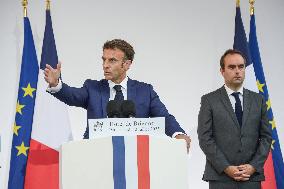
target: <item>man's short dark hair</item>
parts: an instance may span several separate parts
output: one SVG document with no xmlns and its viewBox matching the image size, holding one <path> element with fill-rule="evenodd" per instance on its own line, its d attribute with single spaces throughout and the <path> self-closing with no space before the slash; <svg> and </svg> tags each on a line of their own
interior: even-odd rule
<svg viewBox="0 0 284 189">
<path fill-rule="evenodd" d="M 225 58 L 227 55 L 231 55 L 238 54 L 243 57 L 245 65 L 246 65 L 246 58 L 243 53 L 238 50 L 234 49 L 230 49 L 226 50 L 224 54 L 222 56 L 220 60 L 220 66 L 223 70 L 225 67 L 225 63 L 224 65 L 225 59 Z"/>
<path fill-rule="evenodd" d="M 133 61 L 135 52 L 133 48 L 129 43 L 124 40 L 120 39 L 112 39 L 114 40 L 107 41 L 103 46 L 103 50 L 108 49 L 118 49 L 124 52 L 125 56 L 126 61 L 127 60 L 129 60 Z"/>
</svg>

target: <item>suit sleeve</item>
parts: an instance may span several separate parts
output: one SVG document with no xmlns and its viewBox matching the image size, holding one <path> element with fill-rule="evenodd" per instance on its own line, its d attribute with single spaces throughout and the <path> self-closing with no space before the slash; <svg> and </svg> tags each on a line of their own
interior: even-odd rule
<svg viewBox="0 0 284 189">
<path fill-rule="evenodd" d="M 272 139 L 271 135 L 271 131 L 269 127 L 269 123 L 267 115 L 267 108 L 266 103 L 263 97 L 262 96 L 261 105 L 261 118 L 260 122 L 259 139 L 259 144 L 256 152 L 253 158 L 250 162 L 250 164 L 257 170 L 255 171 L 259 173 L 263 172 L 263 170 L 264 164 L 269 152 L 271 145 Z"/>
<path fill-rule="evenodd" d="M 206 155 L 206 159 L 209 161 L 219 174 L 220 174 L 224 171 L 226 167 L 230 166 L 230 164 L 223 153 L 218 147 L 214 138 L 213 133 L 213 115 L 212 111 L 213 111 L 208 101 L 204 95 L 201 99 L 201 106 L 198 117 L 198 127 L 197 132 L 198 134 L 199 144 L 202 150 L 205 154 Z"/>
<path fill-rule="evenodd" d="M 176 120 L 174 116 L 170 114 L 169 113 L 164 104 L 160 101 L 159 97 L 155 91 L 154 90 L 152 85 L 149 85 L 150 89 L 150 116 L 153 117 L 165 117 L 165 132 L 168 136 L 172 137 L 174 133 L 179 132 L 185 133 L 185 131 L 181 128 L 179 124 Z"/>
<path fill-rule="evenodd" d="M 79 88 L 71 87 L 66 84 L 62 82 L 62 86 L 61 90 L 55 93 L 50 93 L 56 98 L 70 106 L 72 106 L 81 107 L 86 109 L 87 108 L 88 100 L 88 93 L 87 86 L 88 80 L 86 80 L 83 86 L 84 87 Z"/>
</svg>

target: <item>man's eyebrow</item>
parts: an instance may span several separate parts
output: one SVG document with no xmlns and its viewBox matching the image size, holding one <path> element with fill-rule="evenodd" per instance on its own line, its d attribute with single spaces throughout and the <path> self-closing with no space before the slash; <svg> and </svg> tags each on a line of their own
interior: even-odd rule
<svg viewBox="0 0 284 189">
<path fill-rule="evenodd" d="M 116 61 L 117 59 L 113 57 L 108 60 L 112 61 Z"/>
<path fill-rule="evenodd" d="M 237 66 L 233 64 L 229 64 L 228 67 L 235 67 Z"/>
<path fill-rule="evenodd" d="M 107 60 L 112 61 L 117 61 L 119 60 L 114 57 L 110 58 Z M 108 58 L 106 58 L 102 56 L 102 60 L 106 61 L 105 60 Z"/>
</svg>

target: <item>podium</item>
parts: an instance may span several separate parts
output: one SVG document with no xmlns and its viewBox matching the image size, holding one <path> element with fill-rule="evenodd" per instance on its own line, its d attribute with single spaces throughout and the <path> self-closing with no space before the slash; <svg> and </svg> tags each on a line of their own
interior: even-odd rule
<svg viewBox="0 0 284 189">
<path fill-rule="evenodd" d="M 185 141 L 170 138 L 149 136 L 145 135 L 140 135 L 136 136 L 112 136 L 101 138 L 79 141 L 75 141 L 62 145 L 60 159 L 60 185 L 62 189 L 130 189 L 140 188 L 151 189 L 188 189 L 188 159 Z"/>
</svg>

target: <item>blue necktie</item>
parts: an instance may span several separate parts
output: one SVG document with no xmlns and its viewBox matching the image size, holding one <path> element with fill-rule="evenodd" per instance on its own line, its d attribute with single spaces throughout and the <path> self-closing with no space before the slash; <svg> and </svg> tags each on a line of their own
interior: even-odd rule
<svg viewBox="0 0 284 189">
<path fill-rule="evenodd" d="M 124 98 L 121 88 L 123 86 L 119 85 L 115 85 L 113 88 L 115 89 L 116 93 L 114 100 L 121 101 L 125 100 L 124 99 Z"/>
<path fill-rule="evenodd" d="M 233 94 L 232 92 L 232 97 L 233 95 L 236 101 L 235 106 L 235 113 L 240 126 L 242 126 L 242 120 L 243 114 L 241 102 L 239 96 L 240 92 L 234 92 Z"/>
</svg>

